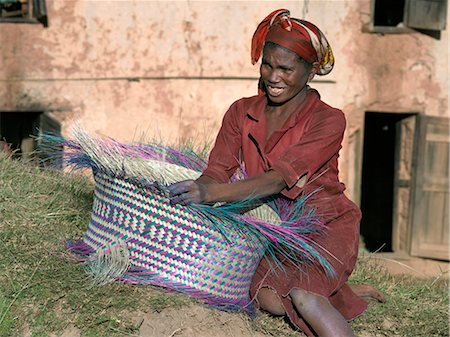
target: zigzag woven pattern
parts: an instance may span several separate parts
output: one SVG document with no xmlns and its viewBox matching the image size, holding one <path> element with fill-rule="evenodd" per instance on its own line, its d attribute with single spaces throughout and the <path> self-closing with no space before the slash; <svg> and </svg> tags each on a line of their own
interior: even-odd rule
<svg viewBox="0 0 450 337">
<path fill-rule="evenodd" d="M 246 235 L 242 228 L 236 229 L 236 225 L 224 224 L 227 234 L 226 238 L 212 223 L 208 223 L 197 217 L 182 205 L 171 205 L 169 199 L 151 192 L 125 180 L 97 173 L 95 177 L 96 184 L 94 201 L 90 223 L 83 241 L 97 252 L 106 250 L 111 246 L 125 244 L 128 250 L 132 267 L 146 271 L 149 283 L 187 292 L 203 299 L 214 305 L 245 308 L 249 303 L 249 290 L 251 279 L 258 264 L 264 253 L 264 248 L 260 241 L 252 235 Z"/>
</svg>

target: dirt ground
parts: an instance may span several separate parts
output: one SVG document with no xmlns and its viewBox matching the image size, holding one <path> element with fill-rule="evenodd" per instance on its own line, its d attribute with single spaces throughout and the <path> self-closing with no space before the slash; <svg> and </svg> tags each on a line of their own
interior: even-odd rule
<svg viewBox="0 0 450 337">
<path fill-rule="evenodd" d="M 444 275 L 449 278 L 449 262 L 431 259 L 427 259 L 415 257 L 412 257 L 404 253 L 378 253 L 370 255 L 371 259 L 388 270 L 389 273 L 395 275 L 402 274 L 406 274 L 418 277 L 438 277 Z"/>
<path fill-rule="evenodd" d="M 150 313 L 137 315 L 137 320 L 144 319 L 143 323 L 140 329 L 140 336 L 145 337 L 160 337 L 164 336 L 171 337 L 222 337 L 226 336 L 233 337 L 263 337 L 264 335 L 260 333 L 252 332 L 249 319 L 243 315 L 233 314 L 194 305 L 194 306 L 184 308 L 176 310 L 171 308 L 158 313 Z"/>
<path fill-rule="evenodd" d="M 261 333 L 253 331 L 250 320 L 247 316 L 214 310 L 198 305 L 177 309 L 169 308 L 157 313 L 134 312 L 130 312 L 130 316 L 136 325 L 141 327 L 138 336 L 143 337 L 260 337 L 267 336 Z M 392 274 L 408 274 L 420 277 L 438 277 L 440 276 L 449 277 L 449 262 L 426 259 L 416 258 L 396 253 L 379 253 L 369 256 L 375 262 L 383 266 Z M 51 337 L 80 337 L 80 332 L 76 327 L 72 327 L 64 331 L 63 335 Z M 297 336 L 301 337 L 305 335 L 299 332 Z M 369 334 L 362 336 L 371 336 Z"/>
<path fill-rule="evenodd" d="M 242 337 L 265 337 L 266 335 L 252 330 L 250 320 L 246 316 L 239 314 L 234 314 L 217 310 L 213 310 L 199 305 L 192 305 L 192 306 L 175 309 L 171 308 L 165 309 L 160 312 L 152 312 L 148 313 L 140 312 L 131 312 L 129 313 L 136 325 L 140 325 L 139 337 Z M 80 332 L 75 326 L 65 330 L 63 334 L 54 337 L 80 337 Z M 299 334 L 300 337 L 304 334 Z"/>
</svg>

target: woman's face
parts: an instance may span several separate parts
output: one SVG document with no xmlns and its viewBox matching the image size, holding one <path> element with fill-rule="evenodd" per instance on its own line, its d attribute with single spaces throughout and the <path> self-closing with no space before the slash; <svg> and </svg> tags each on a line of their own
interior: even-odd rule
<svg viewBox="0 0 450 337">
<path fill-rule="evenodd" d="M 314 75 L 314 71 L 313 67 L 309 67 L 295 54 L 284 48 L 275 46 L 266 46 L 263 52 L 263 56 L 260 71 L 261 77 L 268 97 L 271 102 L 278 104 L 282 104 L 292 99 L 305 89 L 307 82 L 312 79 Z"/>
</svg>

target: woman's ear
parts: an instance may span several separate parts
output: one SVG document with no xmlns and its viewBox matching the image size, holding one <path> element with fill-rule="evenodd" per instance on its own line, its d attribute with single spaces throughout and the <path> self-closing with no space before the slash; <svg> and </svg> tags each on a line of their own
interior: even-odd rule
<svg viewBox="0 0 450 337">
<path fill-rule="evenodd" d="M 312 62 L 312 66 L 308 77 L 308 82 L 312 80 L 314 77 L 316 73 L 317 75 L 319 68 L 319 62 L 314 62 L 313 64 Z"/>
</svg>

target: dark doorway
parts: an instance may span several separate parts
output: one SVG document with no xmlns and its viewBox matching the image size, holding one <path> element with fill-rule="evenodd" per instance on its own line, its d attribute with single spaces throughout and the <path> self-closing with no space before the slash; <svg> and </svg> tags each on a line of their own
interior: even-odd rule
<svg viewBox="0 0 450 337">
<path fill-rule="evenodd" d="M 39 160 L 39 163 L 46 166 L 51 165 L 57 167 L 61 167 L 61 160 L 52 158 L 52 153 L 47 153 L 50 149 L 55 152 L 62 151 L 62 146 L 54 144 L 47 146 L 46 139 L 42 135 L 49 134 L 56 136 L 61 136 L 61 126 L 59 122 L 45 112 L 27 111 L 0 112 L 0 146 L 0 151 L 4 151 L 10 153 L 13 158 L 17 158 Z"/>
<path fill-rule="evenodd" d="M 40 118 L 41 112 L 24 112 L 17 111 L 13 112 L 0 112 L 0 138 L 8 143 L 13 153 L 14 157 L 29 157 L 36 148 L 35 140 L 38 135 L 40 123 Z"/>
<path fill-rule="evenodd" d="M 366 112 L 365 117 L 365 123 L 362 170 L 361 185 L 361 210 L 363 215 L 361 222 L 361 232 L 366 248 L 372 252 L 376 251 L 391 252 L 392 248 L 393 217 L 394 203 L 394 183 L 395 175 L 397 146 L 399 146 L 399 122 L 413 114 L 398 113 Z"/>
</svg>

